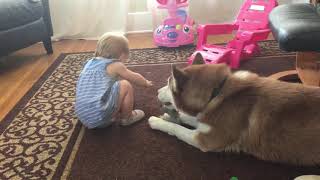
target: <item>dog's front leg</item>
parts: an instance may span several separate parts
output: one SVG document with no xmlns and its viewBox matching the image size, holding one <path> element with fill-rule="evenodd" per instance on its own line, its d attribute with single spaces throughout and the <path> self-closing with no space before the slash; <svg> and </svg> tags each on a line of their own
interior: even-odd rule
<svg viewBox="0 0 320 180">
<path fill-rule="evenodd" d="M 149 118 L 149 124 L 152 129 L 156 129 L 167 133 L 175 136 L 179 139 L 199 149 L 199 145 L 196 139 L 197 131 L 188 129 L 178 124 L 173 123 L 171 122 L 165 121 L 160 118 L 152 116 L 152 117 Z"/>
<path fill-rule="evenodd" d="M 161 116 L 160 117 L 161 119 L 167 121 L 178 124 L 180 124 L 180 120 L 175 118 L 171 116 L 167 113 L 165 113 Z"/>
<path fill-rule="evenodd" d="M 198 127 L 198 122 L 196 117 L 192 116 L 182 113 L 181 112 L 179 117 L 181 122 L 188 125 L 193 127 L 196 128 Z"/>
</svg>

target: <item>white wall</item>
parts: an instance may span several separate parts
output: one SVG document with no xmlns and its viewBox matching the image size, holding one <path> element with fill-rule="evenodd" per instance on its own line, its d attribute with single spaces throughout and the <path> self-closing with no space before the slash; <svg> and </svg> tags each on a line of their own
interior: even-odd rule
<svg viewBox="0 0 320 180">
<path fill-rule="evenodd" d="M 156 0 L 72 0 L 52 0 L 50 3 L 51 14 L 54 32 L 54 38 L 58 39 L 63 38 L 67 38 L 76 39 L 80 38 L 85 39 L 95 39 L 105 32 L 110 31 L 124 32 L 151 31 L 157 27 L 167 15 L 167 11 L 156 8 L 157 4 Z M 189 13 L 196 23 L 214 23 L 229 22 L 233 20 L 244 0 L 189 0 Z M 279 4 L 287 3 L 308 2 L 308 0 L 278 0 Z M 129 10 L 129 1 L 136 1 L 140 3 L 134 5 L 138 7 L 131 7 Z M 135 13 L 135 9 L 141 10 L 146 9 L 148 11 Z"/>
<path fill-rule="evenodd" d="M 189 12 L 192 18 L 198 23 L 212 23 L 231 22 L 237 14 L 240 7 L 244 0 L 189 0 Z M 289 3 L 295 3 L 308 2 L 308 0 L 278 0 L 279 5 L 280 4 Z"/>
<path fill-rule="evenodd" d="M 125 32 L 126 30 L 127 19 L 128 9 L 128 0 L 61 0 L 49 0 L 50 6 L 51 16 L 53 27 L 54 35 L 53 39 L 96 39 L 104 33 L 108 31 L 121 32 Z"/>
</svg>

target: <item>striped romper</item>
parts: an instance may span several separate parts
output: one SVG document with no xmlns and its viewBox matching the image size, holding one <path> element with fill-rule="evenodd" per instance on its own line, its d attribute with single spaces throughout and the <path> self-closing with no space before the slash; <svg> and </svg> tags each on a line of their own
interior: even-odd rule
<svg viewBox="0 0 320 180">
<path fill-rule="evenodd" d="M 117 103 L 119 94 L 119 81 L 106 73 L 106 67 L 111 64 L 113 60 L 100 57 L 95 57 L 89 60 L 84 67 L 77 82 L 76 93 L 75 111 L 77 116 L 84 126 L 90 129 L 97 128 L 102 128 L 107 126 L 112 123 L 112 115 L 114 111 L 117 107 Z"/>
</svg>

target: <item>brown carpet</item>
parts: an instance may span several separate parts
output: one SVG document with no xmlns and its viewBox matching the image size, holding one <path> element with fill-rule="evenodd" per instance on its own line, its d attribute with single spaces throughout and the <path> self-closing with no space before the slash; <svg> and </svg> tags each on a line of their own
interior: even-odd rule
<svg viewBox="0 0 320 180">
<path fill-rule="evenodd" d="M 162 132 L 152 130 L 147 123 L 147 118 L 152 115 L 161 115 L 155 92 L 165 84 L 170 72 L 170 63 L 177 63 L 181 66 L 185 66 L 185 59 L 192 53 L 194 46 L 174 49 L 150 49 L 132 50 L 131 59 L 127 64 L 133 70 L 142 74 L 155 83 L 152 89 L 136 88 L 135 94 L 136 98 L 136 108 L 142 108 L 146 113 L 145 120 L 129 127 L 121 127 L 114 125 L 105 129 L 95 130 L 85 130 L 74 115 L 73 105 L 74 101 L 74 93 L 76 80 L 85 60 L 92 57 L 92 53 L 63 54 L 9 114 L 0 125 L 0 179 L 87 179 L 177 179 L 229 180 L 233 175 L 242 180 L 287 180 L 303 174 L 320 174 L 320 169 L 316 167 L 300 167 L 267 162 L 258 160 L 251 156 L 226 153 L 204 153 Z M 266 41 L 261 43 L 262 49 L 262 54 L 242 63 L 241 69 L 251 70 L 265 76 L 280 71 L 294 68 L 294 54 L 279 51 L 274 41 Z"/>
</svg>

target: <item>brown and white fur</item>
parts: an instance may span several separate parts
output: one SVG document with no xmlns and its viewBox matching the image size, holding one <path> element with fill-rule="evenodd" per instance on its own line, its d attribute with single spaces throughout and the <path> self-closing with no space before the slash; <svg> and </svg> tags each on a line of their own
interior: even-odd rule
<svg viewBox="0 0 320 180">
<path fill-rule="evenodd" d="M 168 86 L 161 90 L 171 93 L 172 102 L 179 111 L 191 116 L 188 117 L 195 117 L 191 124 L 196 129 L 188 129 L 178 124 L 167 121 L 157 117 L 150 117 L 149 122 L 151 128 L 159 130 L 175 136 L 181 140 L 205 152 L 210 151 L 218 152 L 223 151 L 243 152 L 251 154 L 260 159 L 265 160 L 304 165 L 312 165 L 320 163 L 320 88 L 314 87 L 309 87 L 293 83 L 288 83 L 263 77 L 260 77 L 256 74 L 245 71 L 231 72 L 228 66 L 221 64 L 215 65 L 194 65 L 181 69 L 174 67 L 172 69 L 172 74 L 168 81 Z M 220 86 L 222 82 L 226 77 L 226 80 L 221 87 L 218 94 L 211 99 L 212 91 Z M 202 61 L 202 57 L 197 55 L 197 61 Z"/>
</svg>

